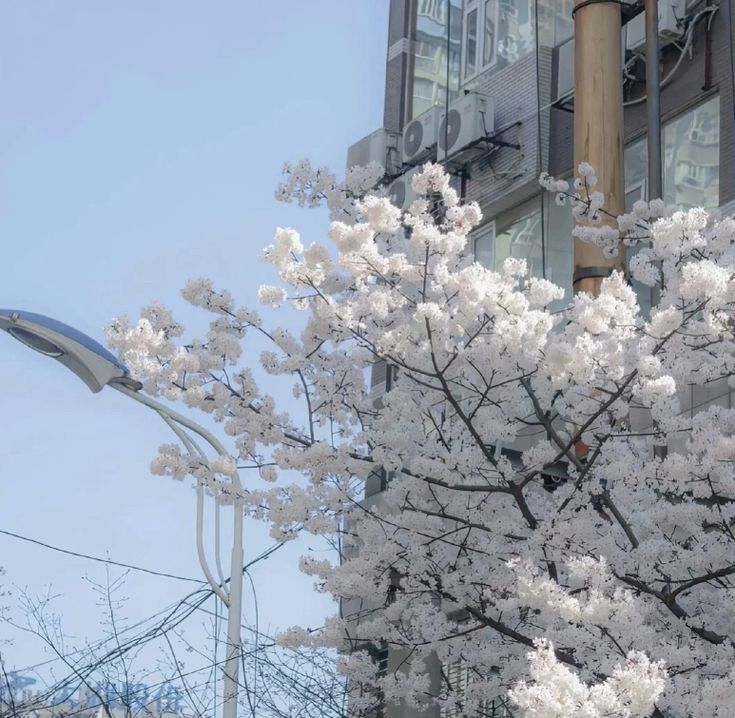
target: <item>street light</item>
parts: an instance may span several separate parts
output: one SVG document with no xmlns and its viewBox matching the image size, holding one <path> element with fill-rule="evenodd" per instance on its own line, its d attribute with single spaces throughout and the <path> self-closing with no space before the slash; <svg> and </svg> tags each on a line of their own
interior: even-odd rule
<svg viewBox="0 0 735 718">
<path fill-rule="evenodd" d="M 76 329 L 46 316 L 18 310 L 0 309 L 0 328 L 25 345 L 60 362 L 76 375 L 96 394 L 107 385 L 155 411 L 175 433 L 191 455 L 206 460 L 206 455 L 187 431 L 193 432 L 206 442 L 221 456 L 228 454 L 218 439 L 203 427 L 140 392 L 142 385 L 131 377 L 128 368 L 99 343 Z M 196 536 L 198 557 L 207 582 L 228 609 L 226 659 L 223 680 L 223 718 L 237 718 L 237 710 L 241 613 L 242 607 L 243 565 L 243 513 L 237 501 L 233 504 L 234 515 L 233 540 L 229 586 L 223 575 L 219 554 L 219 502 L 215 501 L 215 522 L 216 564 L 219 581 L 214 578 L 204 551 L 203 530 L 204 485 L 197 480 L 197 505 Z M 242 489 L 239 476 L 236 471 L 232 479 L 236 491 Z"/>
</svg>

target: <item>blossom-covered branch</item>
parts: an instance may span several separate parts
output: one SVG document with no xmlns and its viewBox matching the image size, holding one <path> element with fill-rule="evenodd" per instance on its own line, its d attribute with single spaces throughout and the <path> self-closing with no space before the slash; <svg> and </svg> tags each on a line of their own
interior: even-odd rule
<svg viewBox="0 0 735 718">
<path fill-rule="evenodd" d="M 422 707 L 434 704 L 469 715 L 496 700 L 513 701 L 522 716 L 557 716 L 724 716 L 735 701 L 732 558 L 735 541 L 735 410 L 697 397 L 727 397 L 735 368 L 735 221 L 711 219 L 703 210 L 667 210 L 660 201 L 640 202 L 613 227 L 598 222 L 604 210 L 591 167 L 583 165 L 573 187 L 544 175 L 541 182 L 585 222 L 574 233 L 615 253 L 621 244 L 641 245 L 630 264 L 631 276 L 658 289 L 658 305 L 642 314 L 634 290 L 619 272 L 603 280 L 600 295 L 577 294 L 562 312 L 548 310 L 565 292 L 544 278 L 530 277 L 524 260 L 509 257 L 497 271 L 474 262 L 471 237 L 482 218 L 477 205 L 461 203 L 442 168 L 429 164 L 412 179 L 419 198 L 403 213 L 375 186 L 380 169 L 355 170 L 343 185 L 325 170 L 302 163 L 289 168 L 278 197 L 310 206 L 326 201 L 333 216 L 327 243 L 305 246 L 294 229 L 280 229 L 261 257 L 277 270 L 278 282 L 259 289 L 261 303 L 290 313 L 289 327 L 267 328 L 256 311 L 237 306 L 231 294 L 197 279 L 185 287 L 184 298 L 212 316 L 205 336 L 182 340 L 183 330 L 167 309 L 154 304 L 134 323 L 122 317 L 109 327 L 109 342 L 149 391 L 211 415 L 232 439 L 232 460 L 207 465 L 166 446 L 154 463 L 155 472 L 203 482 L 215 495 L 270 523 L 273 536 L 285 541 L 303 531 L 326 537 L 341 548 L 333 560 L 304 558 L 300 568 L 340 602 L 340 611 L 320 631 L 288 630 L 282 642 L 347 650 L 339 664 L 352 692 L 349 708 L 356 716 L 384 700 Z M 234 491 L 228 476 L 235 465 L 251 467 L 242 492 Z M 292 384 L 292 399 L 277 394 L 284 381 Z M 467 674 L 461 685 L 450 677 L 458 665 Z M 247 362 L 264 342 L 258 366 Z"/>
</svg>

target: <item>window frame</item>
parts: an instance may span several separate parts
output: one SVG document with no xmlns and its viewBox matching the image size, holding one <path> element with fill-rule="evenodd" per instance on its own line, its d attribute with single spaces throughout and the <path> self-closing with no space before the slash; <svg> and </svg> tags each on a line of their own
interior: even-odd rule
<svg viewBox="0 0 735 718">
<path fill-rule="evenodd" d="M 464 0 L 462 8 L 462 24 L 460 66 L 460 86 L 470 81 L 487 70 L 497 65 L 498 59 L 497 46 L 500 3 L 496 0 Z M 473 62 L 474 72 L 467 73 L 468 61 L 468 19 L 472 12 L 476 13 L 476 22 L 474 42 L 475 48 Z M 492 7 L 494 30 L 492 54 L 489 61 L 485 62 L 486 47 L 485 49 L 487 14 L 488 6 Z"/>
<path fill-rule="evenodd" d="M 480 262 L 477 258 L 477 247 L 478 243 L 484 240 L 489 240 L 490 252 L 492 259 L 492 266 L 482 265 L 489 269 L 493 269 L 494 265 L 495 251 L 496 225 L 496 219 L 492 219 L 476 228 L 471 235 L 473 261 Z"/>
</svg>

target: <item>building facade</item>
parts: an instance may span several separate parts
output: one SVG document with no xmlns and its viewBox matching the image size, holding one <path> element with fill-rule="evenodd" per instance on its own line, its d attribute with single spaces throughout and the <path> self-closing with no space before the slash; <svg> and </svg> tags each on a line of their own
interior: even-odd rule
<svg viewBox="0 0 735 718">
<path fill-rule="evenodd" d="M 564 179 L 573 172 L 574 72 L 574 0 L 390 0 L 383 128 L 373 138 L 369 152 L 363 140 L 349 150 L 348 165 L 377 160 L 387 167 L 386 182 L 396 203 L 406 208 L 411 200 L 408 180 L 415 167 L 428 159 L 443 161 L 466 200 L 479 202 L 484 220 L 473 236 L 474 256 L 486 266 L 499 268 L 508 256 L 526 258 L 531 273 L 548 278 L 566 290 L 563 306 L 572 296 L 573 253 L 572 220 L 568 207 L 558 207 L 550 194 L 542 192 L 537 179 L 543 171 Z M 684 209 L 697 206 L 728 213 L 735 211 L 735 57 L 733 16 L 730 0 L 659 0 L 663 200 Z M 644 15 L 638 14 L 623 25 L 624 151 L 625 197 L 627 209 L 638 199 L 647 199 Z M 695 389 L 680 398 L 685 411 L 693 412 L 714 402 L 730 407 L 733 400 L 725 383 L 715 383 L 707 389 Z M 435 684 L 448 679 L 460 687 L 470 678 L 461 666 L 430 666 Z M 424 714 L 400 707 L 385 709 L 385 716 L 460 717 L 434 709 Z M 390 386 L 389 371 L 383 366 L 375 369 L 372 381 L 377 400 Z M 366 489 L 366 501 L 377 501 L 386 477 L 376 476 Z M 376 647 L 388 671 L 404 658 Z M 455 109 L 464 124 L 473 126 L 455 142 L 457 126 L 451 119 Z M 650 290 L 637 285 L 642 310 L 650 306 Z M 506 707 L 489 705 L 484 715 L 506 718 Z"/>
</svg>

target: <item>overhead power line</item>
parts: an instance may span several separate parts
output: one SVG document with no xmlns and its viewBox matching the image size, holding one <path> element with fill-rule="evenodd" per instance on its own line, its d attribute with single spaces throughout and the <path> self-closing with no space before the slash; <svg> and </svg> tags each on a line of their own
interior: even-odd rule
<svg viewBox="0 0 735 718">
<path fill-rule="evenodd" d="M 90 555 L 77 552 L 65 549 L 45 543 L 39 540 L 28 537 L 12 532 L 6 530 L 0 529 L 0 533 L 20 540 L 40 546 L 47 549 L 75 557 L 133 570 L 161 577 L 196 583 L 201 585 L 205 582 L 201 579 L 196 579 L 159 571 Z"/>
</svg>

